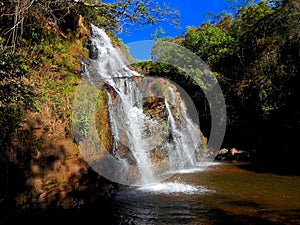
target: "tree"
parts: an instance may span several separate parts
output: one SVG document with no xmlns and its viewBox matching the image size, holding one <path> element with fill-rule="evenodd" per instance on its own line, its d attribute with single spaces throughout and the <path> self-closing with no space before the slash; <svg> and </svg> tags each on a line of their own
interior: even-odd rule
<svg viewBox="0 0 300 225">
<path fill-rule="evenodd" d="M 174 25 L 178 25 L 178 11 L 170 8 L 166 3 L 162 4 L 154 0 L 117 0 L 112 3 L 105 3 L 95 0 L 32 0 L 12 0 L 2 3 L 0 22 L 1 27 L 0 32 L 1 36 L 6 38 L 7 44 L 15 49 L 18 42 L 23 36 L 31 36 L 33 28 L 35 32 L 42 31 L 46 29 L 57 32 L 64 26 L 69 26 L 69 21 L 74 20 L 74 17 L 79 14 L 87 18 L 90 23 L 114 30 L 125 31 L 127 26 L 131 26 L 137 23 L 142 25 L 153 24 L 159 21 L 169 22 Z"/>
<path fill-rule="evenodd" d="M 299 83 L 299 52 L 300 46 L 299 33 L 300 27 L 299 23 L 300 17 L 299 9 L 300 9 L 299 1 L 291 0 L 287 1 L 263 1 L 245 8 L 241 8 L 233 21 L 232 27 L 229 31 L 229 34 L 236 39 L 237 43 L 233 55 L 215 63 L 214 66 L 223 76 L 220 77 L 223 84 L 229 111 L 229 122 L 228 133 L 231 133 L 234 138 L 239 137 L 244 147 L 260 149 L 261 152 L 269 151 L 277 157 L 282 157 L 278 149 L 292 152 L 295 145 L 295 140 L 291 139 L 292 134 L 299 132 L 300 107 L 298 101 L 300 94 L 296 84 Z M 247 139 L 256 140 L 255 143 L 247 144 Z"/>
<path fill-rule="evenodd" d="M 294 153 L 298 144 L 296 140 L 292 138 L 294 134 L 300 132 L 300 105 L 299 101 L 300 93 L 298 88 L 300 80 L 300 60 L 299 56 L 300 46 L 300 12 L 300 4 L 298 0 L 271 0 L 267 1 L 261 1 L 255 4 L 247 4 L 239 8 L 235 17 L 224 15 L 212 24 L 204 24 L 198 28 L 190 27 L 184 36 L 171 40 L 188 48 L 207 62 L 212 70 L 218 73 L 217 77 L 224 93 L 228 112 L 227 129 L 224 145 L 233 145 L 237 147 L 250 150 L 254 149 L 267 159 L 276 158 L 280 160 L 287 156 L 287 160 Z M 173 71 L 165 65 L 160 64 L 154 66 L 150 72 L 175 79 L 177 83 L 181 84 L 190 92 L 191 96 L 197 92 L 192 83 L 187 81 L 185 75 L 180 71 Z M 199 94 L 192 99 L 203 108 L 203 95 Z M 200 117 L 207 118 L 207 112 L 200 108 Z"/>
<path fill-rule="evenodd" d="M 232 55 L 232 48 L 236 41 L 229 35 L 224 32 L 218 27 L 208 24 L 204 24 L 197 28 L 193 27 L 189 27 L 185 35 L 185 39 L 182 43 L 184 47 L 188 48 L 199 56 L 207 63 L 210 65 L 214 64 L 217 60 L 218 62 L 221 57 Z"/>
</svg>

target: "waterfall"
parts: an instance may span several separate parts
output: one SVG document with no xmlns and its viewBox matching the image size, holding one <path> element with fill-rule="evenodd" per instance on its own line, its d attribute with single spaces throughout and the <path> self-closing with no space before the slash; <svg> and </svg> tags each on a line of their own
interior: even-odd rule
<svg viewBox="0 0 300 225">
<path fill-rule="evenodd" d="M 164 178 L 169 172 L 195 166 L 197 162 L 197 154 L 201 150 L 202 145 L 197 124 L 188 116 L 185 104 L 176 85 L 163 78 L 146 77 L 128 68 L 118 51 L 113 46 L 110 39 L 105 31 L 91 24 L 91 35 L 88 40 L 90 51 L 90 58 L 82 61 L 82 76 L 89 84 L 106 91 L 108 96 L 108 106 L 110 130 L 113 140 L 113 149 L 110 151 L 116 159 L 125 165 L 130 165 L 130 168 L 136 168 L 136 171 L 131 171 L 138 179 L 140 184 L 146 184 L 153 183 Z"/>
</svg>

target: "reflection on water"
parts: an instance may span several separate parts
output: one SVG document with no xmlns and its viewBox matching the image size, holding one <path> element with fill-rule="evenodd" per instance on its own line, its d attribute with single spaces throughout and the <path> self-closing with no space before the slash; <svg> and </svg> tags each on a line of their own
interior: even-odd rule
<svg viewBox="0 0 300 225">
<path fill-rule="evenodd" d="M 122 186 L 116 196 L 111 202 L 95 206 L 92 210 L 82 211 L 60 215 L 53 215 L 46 217 L 21 217 L 11 218 L 11 224 L 16 224 L 13 222 L 30 222 L 30 224 L 60 224 L 59 222 L 65 221 L 69 224 L 83 224 L 99 222 L 98 224 L 135 224 L 139 225 L 148 224 L 202 224 L 206 225 L 223 224 L 300 224 L 300 177 L 296 176 L 282 176 L 265 173 L 257 173 L 242 169 L 236 164 L 213 164 L 205 170 L 183 171 L 183 173 L 176 174 L 173 178 L 161 184 L 154 184 L 146 187 L 138 188 L 126 187 Z"/>
<path fill-rule="evenodd" d="M 187 224 L 194 220 L 198 218 L 206 211 L 205 207 L 202 203 L 196 202 L 190 196 L 174 195 L 152 195 L 148 193 L 134 193 L 136 194 L 128 193 L 120 193 L 115 200 L 114 206 L 118 213 L 114 216 L 116 216 L 116 221 L 120 224 Z"/>
<path fill-rule="evenodd" d="M 138 189 L 138 190 L 126 189 L 119 192 L 113 203 L 117 222 L 121 224 L 300 224 L 300 178 L 295 176 L 281 176 L 270 174 L 260 174 L 238 168 L 238 164 L 213 164 L 206 171 L 200 170 L 180 171 L 180 173 L 174 176 L 172 181 Z"/>
<path fill-rule="evenodd" d="M 173 182 L 164 182 L 148 185 L 146 185 L 137 189 L 138 190 L 143 192 L 147 192 L 151 194 L 176 194 L 180 193 L 188 195 L 191 194 L 202 194 L 209 191 L 207 188 L 199 186 L 195 186 L 181 182 L 175 181 Z"/>
</svg>

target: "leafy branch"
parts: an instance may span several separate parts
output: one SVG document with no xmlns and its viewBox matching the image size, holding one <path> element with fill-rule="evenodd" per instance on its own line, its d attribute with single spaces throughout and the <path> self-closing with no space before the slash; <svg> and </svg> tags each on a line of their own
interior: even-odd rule
<svg viewBox="0 0 300 225">
<path fill-rule="evenodd" d="M 95 0 L 13 0 L 2 3 L 0 11 L 0 35 L 5 38 L 8 45 L 14 50 L 21 39 L 25 36 L 30 37 L 30 33 L 33 28 L 43 31 L 45 28 L 57 31 L 63 26 L 70 26 L 70 19 L 75 23 L 74 19 L 77 14 L 87 18 L 88 22 L 113 30 L 117 30 L 122 33 L 130 26 L 137 24 L 146 25 L 151 25 L 160 22 L 167 22 L 175 26 L 179 26 L 179 12 L 168 5 L 155 0 L 116 0 L 112 3 L 105 3 Z"/>
</svg>

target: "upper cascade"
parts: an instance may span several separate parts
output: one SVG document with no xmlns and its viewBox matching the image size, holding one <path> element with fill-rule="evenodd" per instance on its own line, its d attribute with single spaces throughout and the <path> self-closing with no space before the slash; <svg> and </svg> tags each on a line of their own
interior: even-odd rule
<svg viewBox="0 0 300 225">
<path fill-rule="evenodd" d="M 99 79 L 99 75 L 104 80 L 110 79 L 116 77 L 123 77 L 140 76 L 140 74 L 136 72 L 129 69 L 125 63 L 123 59 L 116 48 L 114 48 L 109 37 L 104 30 L 97 27 L 91 24 L 91 35 L 88 40 L 90 48 L 90 55 L 89 53 L 90 60 L 89 64 L 92 63 L 94 68 L 97 72 L 98 75 L 96 75 L 89 73 L 86 77 L 91 84 L 96 84 Z"/>
</svg>

